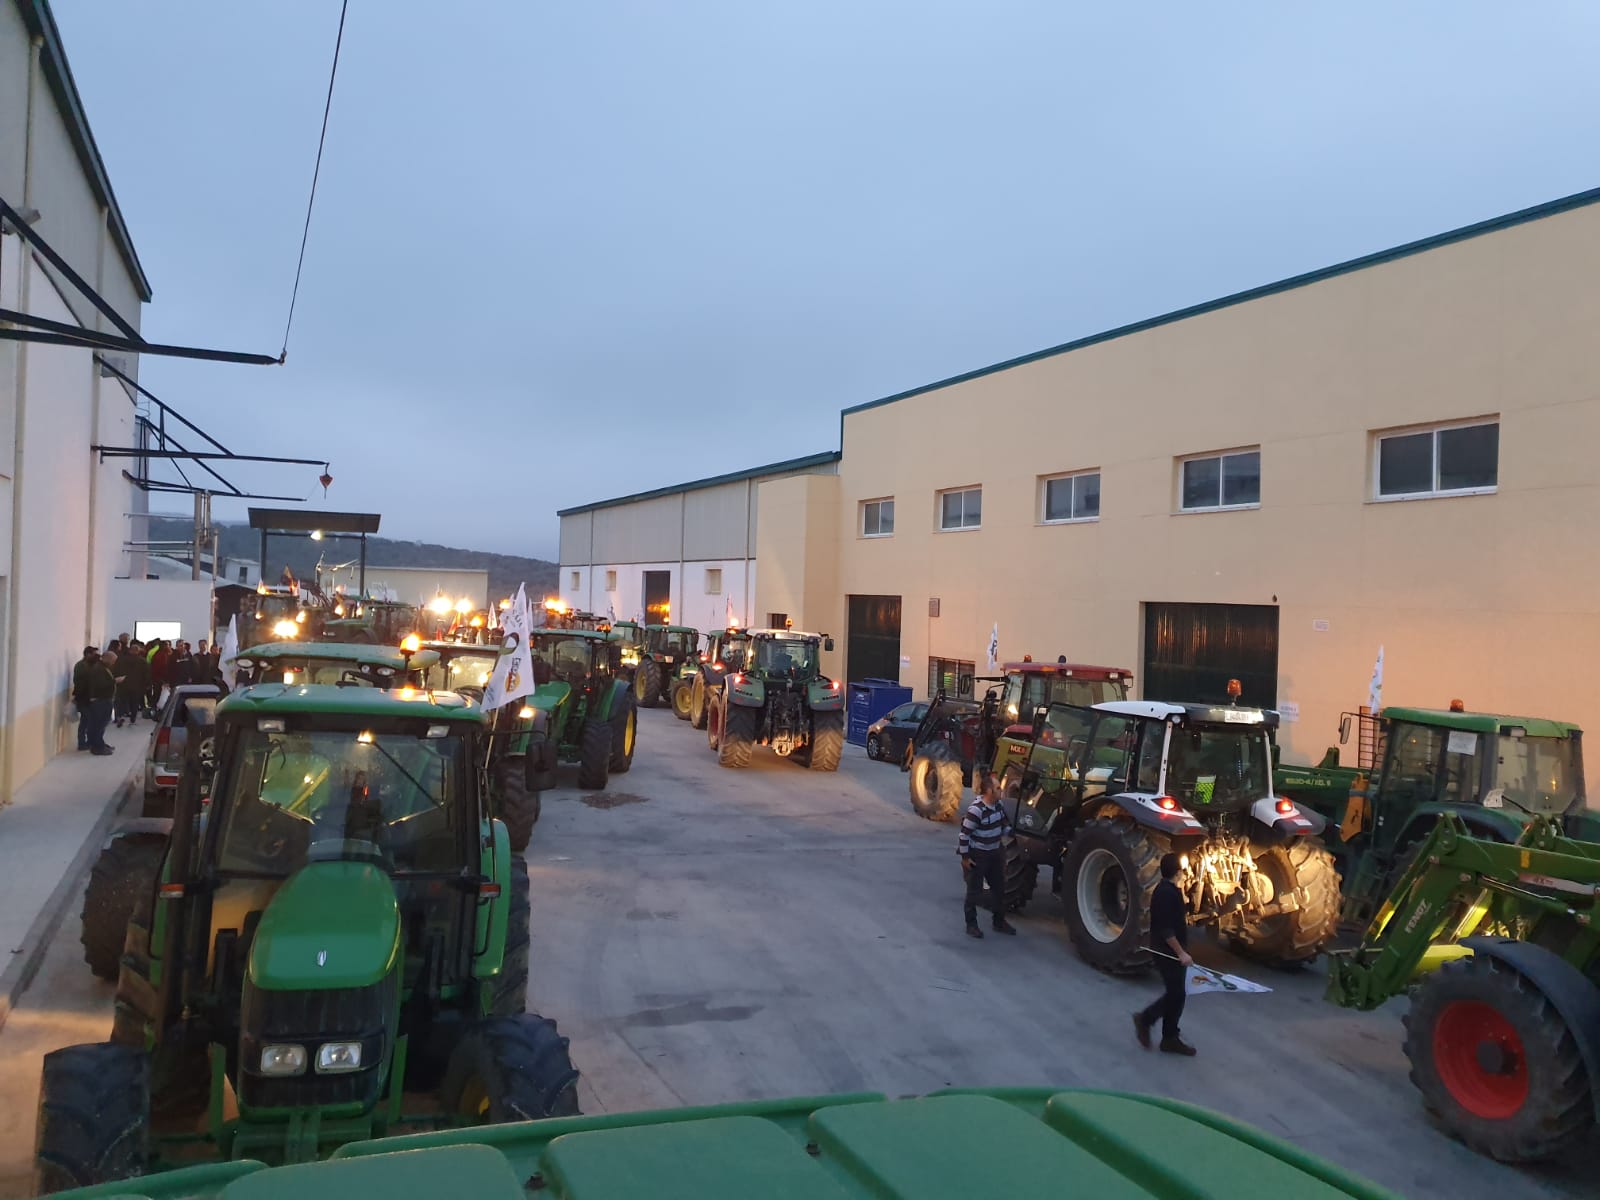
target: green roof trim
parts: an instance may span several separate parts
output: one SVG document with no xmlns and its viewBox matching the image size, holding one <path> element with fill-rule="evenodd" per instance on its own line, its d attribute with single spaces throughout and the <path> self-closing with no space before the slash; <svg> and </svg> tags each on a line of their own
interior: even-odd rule
<svg viewBox="0 0 1600 1200">
<path fill-rule="evenodd" d="M 276 662 L 286 661 L 348 662 L 356 665 L 391 668 L 398 672 L 407 668 L 406 658 L 397 647 L 361 643 L 277 641 L 256 646 L 239 652 L 238 657 Z M 420 651 L 412 657 L 411 667 L 419 668 L 437 663 L 437 653 Z"/>
<path fill-rule="evenodd" d="M 394 691 L 363 687 L 342 687 L 330 685 L 300 685 L 260 684 L 232 693 L 218 707 L 218 716 L 297 715 L 322 716 L 330 719 L 368 717 L 457 721 L 481 726 L 485 721 L 484 714 L 468 699 L 455 693 L 406 689 Z"/>
<path fill-rule="evenodd" d="M 1600 188 L 1595 188 L 1366 255 L 1090 335 L 847 408 L 841 411 L 840 443 L 842 447 L 844 417 L 1119 338 L 1258 299 L 1264 298 L 1501 230 L 1600 203 Z"/>
<path fill-rule="evenodd" d="M 803 471 L 809 468 L 839 462 L 842 453 L 836 450 L 823 452 L 739 471 L 729 473 L 559 510 L 556 516 L 563 517 L 721 485 L 771 475 Z"/>
<path fill-rule="evenodd" d="M 1565 739 L 1582 732 L 1577 725 L 1545 718 L 1540 718 L 1407 707 L 1385 706 L 1380 714 L 1383 719 L 1496 735 L 1509 728 L 1521 727 L 1529 737 Z"/>
</svg>

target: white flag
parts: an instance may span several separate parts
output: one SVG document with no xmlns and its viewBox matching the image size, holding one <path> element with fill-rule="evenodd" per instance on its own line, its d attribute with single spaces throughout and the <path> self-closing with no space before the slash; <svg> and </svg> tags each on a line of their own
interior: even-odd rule
<svg viewBox="0 0 1600 1200">
<path fill-rule="evenodd" d="M 524 586 L 520 585 L 503 622 L 504 632 L 496 665 L 485 689 L 482 706 L 485 711 L 490 711 L 530 694 L 535 688 L 530 639 L 533 626 L 532 615 Z"/>
<path fill-rule="evenodd" d="M 616 621 L 614 606 L 613 604 L 608 604 L 607 611 L 607 619 L 612 622 Z"/>
<path fill-rule="evenodd" d="M 987 671 L 992 674 L 999 669 L 998 656 L 998 625 L 996 622 L 992 629 L 987 650 Z"/>
<path fill-rule="evenodd" d="M 1381 712 L 1384 665 L 1384 647 L 1380 645 L 1377 657 L 1369 685 L 1369 696 L 1368 703 L 1370 711 L 1375 714 Z"/>
<path fill-rule="evenodd" d="M 739 624 L 730 595 L 726 602 L 726 618 L 725 627 L 730 628 L 737 627 Z"/>
<path fill-rule="evenodd" d="M 1187 969 L 1186 976 L 1186 994 L 1190 996 L 1216 992 L 1242 994 L 1255 994 L 1270 993 L 1272 989 L 1239 976 L 1222 973 L 1196 964 Z"/>
<path fill-rule="evenodd" d="M 218 671 L 225 683 L 231 688 L 235 664 L 239 651 L 236 614 L 230 620 L 221 643 L 218 662 Z"/>
</svg>

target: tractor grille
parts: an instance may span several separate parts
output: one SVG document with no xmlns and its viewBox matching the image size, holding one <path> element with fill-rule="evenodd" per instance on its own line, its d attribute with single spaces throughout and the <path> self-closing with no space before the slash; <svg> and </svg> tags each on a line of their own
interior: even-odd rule
<svg viewBox="0 0 1600 1200">
<path fill-rule="evenodd" d="M 397 971 L 378 984 L 367 988 L 283 991 L 261 989 L 246 981 L 242 999 L 238 1091 L 240 1106 L 253 1109 L 321 1107 L 354 1105 L 366 1109 L 376 1103 L 383 1089 L 384 1077 L 381 1065 L 388 1048 L 385 1025 L 396 1004 Z M 307 1057 L 306 1072 L 292 1077 L 267 1077 L 258 1072 L 262 1046 L 275 1043 L 304 1045 Z M 363 1069 L 343 1074 L 317 1074 L 314 1068 L 319 1047 L 330 1042 L 361 1041 Z"/>
</svg>

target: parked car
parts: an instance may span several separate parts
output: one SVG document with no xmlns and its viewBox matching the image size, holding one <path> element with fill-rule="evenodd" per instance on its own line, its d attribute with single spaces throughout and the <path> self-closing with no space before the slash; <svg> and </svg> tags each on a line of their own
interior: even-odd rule
<svg viewBox="0 0 1600 1200">
<path fill-rule="evenodd" d="M 151 736 L 145 759 L 143 816 L 172 816 L 176 789 L 185 753 L 188 719 L 188 701 L 195 698 L 219 699 L 222 691 L 215 685 L 181 685 L 170 689 Z"/>
<path fill-rule="evenodd" d="M 922 701 L 912 701 L 895 707 L 868 727 L 866 745 L 867 757 L 881 761 L 901 762 L 907 743 L 927 712 L 930 703 Z"/>
</svg>

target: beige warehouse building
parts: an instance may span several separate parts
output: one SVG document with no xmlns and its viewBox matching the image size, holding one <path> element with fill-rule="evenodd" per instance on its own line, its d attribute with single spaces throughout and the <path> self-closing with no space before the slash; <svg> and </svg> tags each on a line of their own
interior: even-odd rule
<svg viewBox="0 0 1600 1200">
<path fill-rule="evenodd" d="M 1476 707 L 1565 718 L 1600 729 L 1600 702 L 1589 682 L 1600 648 L 1600 342 L 1600 189 L 844 410 L 837 472 L 762 481 L 758 491 L 755 607 L 840 636 L 830 667 L 848 678 L 889 674 L 918 691 L 983 672 L 991 631 L 998 625 L 1000 657 L 1070 658 L 1134 668 L 1144 696 L 1215 699 L 1230 675 L 1243 679 L 1247 700 L 1284 711 L 1283 741 L 1292 755 L 1313 756 L 1335 739 L 1339 714 L 1364 702 L 1375 655 L 1385 647 L 1387 702 Z"/>
</svg>

